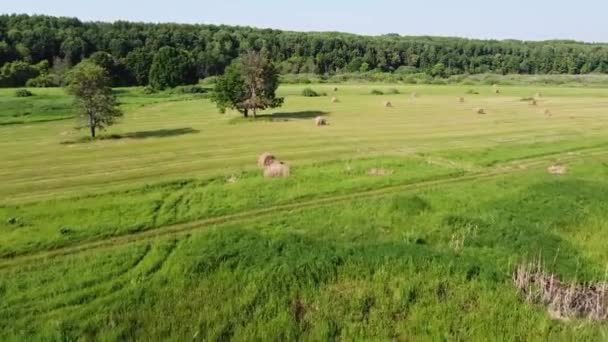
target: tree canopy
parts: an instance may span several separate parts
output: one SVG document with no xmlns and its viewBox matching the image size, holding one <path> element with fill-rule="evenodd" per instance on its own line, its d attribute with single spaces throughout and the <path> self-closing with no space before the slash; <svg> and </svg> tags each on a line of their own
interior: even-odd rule
<svg viewBox="0 0 608 342">
<path fill-rule="evenodd" d="M 222 113 L 228 108 L 237 110 L 247 117 L 250 110 L 253 114 L 255 119 L 257 110 L 280 107 L 283 103 L 283 98 L 276 97 L 276 91 L 279 85 L 278 71 L 266 54 L 255 51 L 248 51 L 247 54 L 236 60 L 227 68 L 225 74 L 218 78 L 212 99 L 217 105 Z"/>
<path fill-rule="evenodd" d="M 331 32 L 319 33 L 305 33 L 231 26 L 134 23 L 120 21 L 115 23 L 85 22 L 72 18 L 19 15 L 0 15 L 0 66 L 17 61 L 36 64 L 45 59 L 53 68 L 56 62 L 73 65 L 97 52 L 105 52 L 111 56 L 114 64 L 109 71 L 115 85 L 143 85 L 152 67 L 151 59 L 167 46 L 189 54 L 192 65 L 186 78 L 188 80 L 223 74 L 225 69 L 234 59 L 250 50 L 265 51 L 281 73 L 307 73 L 326 74 L 375 70 L 384 72 L 403 71 L 424 73 L 441 77 L 459 74 L 493 73 L 504 74 L 569 74 L 608 73 L 608 45 L 563 41 L 532 42 L 509 40 L 502 41 L 436 37 L 412 37 L 395 35 L 367 36 Z"/>
<path fill-rule="evenodd" d="M 84 119 L 84 123 L 81 127 L 88 127 L 93 139 L 96 135 L 96 130 L 104 128 L 113 124 L 122 114 L 117 107 L 117 103 L 110 86 L 111 82 L 104 68 L 89 60 L 85 60 L 71 70 L 68 76 L 69 81 L 67 89 L 69 94 L 74 95 L 80 118 Z"/>
</svg>

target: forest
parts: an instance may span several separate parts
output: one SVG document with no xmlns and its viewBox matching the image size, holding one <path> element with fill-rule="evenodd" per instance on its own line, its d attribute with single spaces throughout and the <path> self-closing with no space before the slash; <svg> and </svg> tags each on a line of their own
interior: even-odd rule
<svg viewBox="0 0 608 342">
<path fill-rule="evenodd" d="M 434 77 L 448 77 L 454 75 L 488 73 L 503 74 L 575 74 L 608 73 L 608 45 L 570 41 L 546 41 L 538 42 L 507 40 L 503 41 L 437 37 L 413 37 L 390 34 L 379 36 L 368 36 L 331 32 L 296 32 L 235 26 L 211 25 L 134 23 L 121 21 L 112 23 L 81 21 L 75 18 L 20 15 L 0 15 L 0 86 L 7 87 L 31 86 L 42 87 L 62 85 L 65 73 L 86 57 L 109 70 L 114 86 L 149 85 L 151 73 L 169 69 L 174 85 L 195 83 L 199 79 L 222 74 L 227 66 L 236 58 L 249 50 L 264 50 L 276 64 L 282 74 L 310 74 L 327 75 L 373 71 L 406 74 L 422 73 Z"/>
</svg>

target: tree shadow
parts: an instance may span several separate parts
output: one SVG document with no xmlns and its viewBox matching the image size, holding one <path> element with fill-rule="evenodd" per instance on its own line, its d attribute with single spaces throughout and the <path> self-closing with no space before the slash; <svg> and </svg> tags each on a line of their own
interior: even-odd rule
<svg viewBox="0 0 608 342">
<path fill-rule="evenodd" d="M 178 136 L 190 134 L 196 134 L 201 131 L 188 127 L 188 128 L 166 129 L 162 129 L 150 131 L 141 131 L 133 132 L 122 134 L 112 134 L 104 138 L 106 139 L 136 139 L 157 138 L 161 138 Z"/>
<path fill-rule="evenodd" d="M 63 141 L 60 143 L 63 145 L 71 145 L 96 141 L 103 140 L 137 139 L 158 138 L 163 138 L 172 137 L 190 134 L 196 134 L 201 131 L 189 127 L 187 128 L 167 129 L 163 129 L 148 131 L 140 131 L 121 134 L 101 135 L 94 139 L 90 137 L 83 137 L 77 140 Z"/>
<path fill-rule="evenodd" d="M 293 120 L 304 119 L 312 119 L 319 116 L 328 116 L 329 114 L 328 112 L 320 111 L 301 111 L 299 112 L 282 112 L 270 114 L 262 114 L 257 116 L 258 118 L 277 119 Z"/>
</svg>

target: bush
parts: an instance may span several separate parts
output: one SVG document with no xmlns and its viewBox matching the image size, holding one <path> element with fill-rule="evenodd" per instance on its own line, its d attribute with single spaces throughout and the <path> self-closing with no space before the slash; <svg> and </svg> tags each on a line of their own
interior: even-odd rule
<svg viewBox="0 0 608 342">
<path fill-rule="evenodd" d="M 304 90 L 303 88 L 301 95 L 307 97 L 317 97 L 322 95 L 310 88 L 305 88 Z"/>
<path fill-rule="evenodd" d="M 470 90 L 467 90 L 466 94 L 477 95 L 480 93 L 478 92 L 477 91 L 473 89 L 468 89 Z"/>
<path fill-rule="evenodd" d="M 18 97 L 28 97 L 33 96 L 33 93 L 26 89 L 19 89 L 15 91 L 15 96 Z"/>
<path fill-rule="evenodd" d="M 147 86 L 143 88 L 143 93 L 147 95 L 155 94 L 157 92 L 154 88 L 150 86 Z"/>
<path fill-rule="evenodd" d="M 189 86 L 180 86 L 175 88 L 174 92 L 178 94 L 203 94 L 208 92 L 208 89 L 197 85 L 191 85 Z"/>
<path fill-rule="evenodd" d="M 383 95 L 385 94 L 381 91 L 377 89 L 373 89 L 371 92 L 372 95 Z"/>
<path fill-rule="evenodd" d="M 55 82 L 55 78 L 51 75 L 47 74 L 42 74 L 38 76 L 38 77 L 30 79 L 26 82 L 26 86 L 28 87 L 32 87 L 43 88 L 56 86 L 60 85 Z"/>
<path fill-rule="evenodd" d="M 399 94 L 400 92 L 399 90 L 395 88 L 392 88 L 388 90 L 387 93 L 390 94 Z"/>
</svg>

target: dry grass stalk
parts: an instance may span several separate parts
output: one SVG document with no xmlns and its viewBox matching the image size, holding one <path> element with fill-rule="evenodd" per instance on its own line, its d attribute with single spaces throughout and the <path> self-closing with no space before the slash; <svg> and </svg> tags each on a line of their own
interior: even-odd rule
<svg viewBox="0 0 608 342">
<path fill-rule="evenodd" d="M 561 281 L 553 274 L 550 274 L 543 270 L 541 263 L 539 262 L 535 264 L 520 265 L 513 274 L 513 281 L 519 292 L 526 301 L 545 305 L 550 315 L 556 319 L 566 320 L 574 318 L 580 318 L 598 321 L 599 320 L 608 320 L 608 283 L 604 282 L 585 284 L 569 283 Z"/>
<path fill-rule="evenodd" d="M 269 165 L 273 163 L 276 159 L 272 154 L 266 152 L 259 156 L 258 159 L 257 164 L 259 168 L 264 168 Z"/>
<path fill-rule="evenodd" d="M 554 175 L 563 175 L 567 173 L 568 170 L 566 165 L 553 165 L 547 168 L 547 172 Z"/>
<path fill-rule="evenodd" d="M 392 170 L 388 170 L 381 168 L 373 168 L 369 170 L 367 174 L 370 176 L 386 176 L 394 174 Z"/>
</svg>

